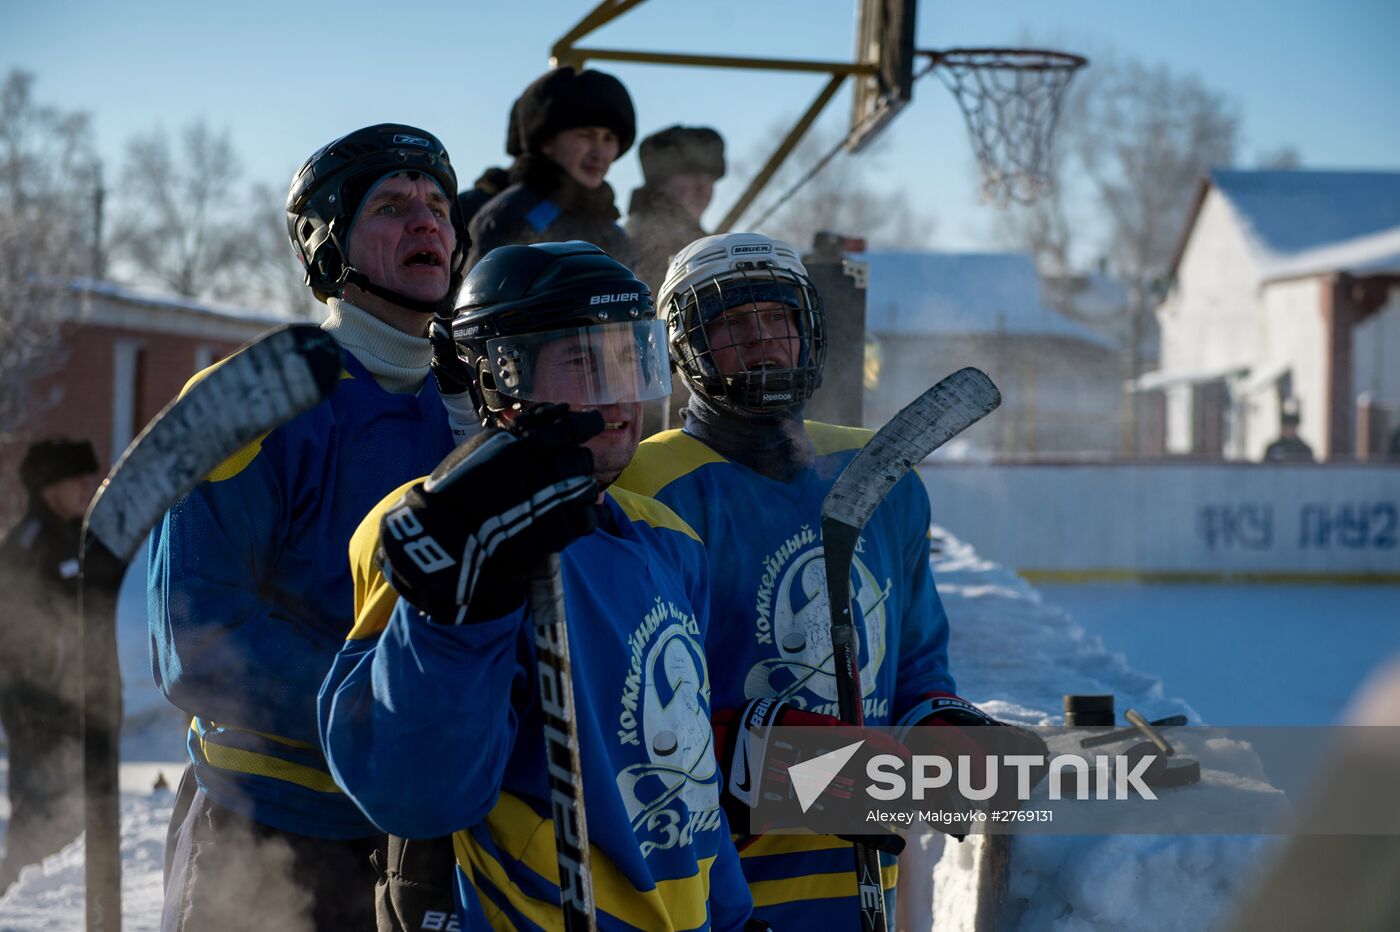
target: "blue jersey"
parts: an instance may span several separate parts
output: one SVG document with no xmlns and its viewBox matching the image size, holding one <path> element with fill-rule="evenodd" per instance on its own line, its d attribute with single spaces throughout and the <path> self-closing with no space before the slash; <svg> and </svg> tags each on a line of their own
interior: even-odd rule
<svg viewBox="0 0 1400 932">
<path fill-rule="evenodd" d="M 351 535 L 362 518 L 391 489 L 432 469 L 453 446 L 444 408 L 431 377 L 416 394 L 388 393 L 348 351 L 339 387 L 328 399 L 259 439 L 227 461 L 169 511 L 153 535 L 150 552 L 148 602 L 154 678 L 168 700 L 193 716 L 188 745 L 197 781 L 213 801 L 257 821 L 298 834 L 331 839 L 367 836 L 377 831 L 332 780 L 318 742 L 316 693 L 354 621 L 351 575 L 345 555 Z"/>
<path fill-rule="evenodd" d="M 695 529 L 705 543 L 712 571 L 712 619 L 707 646 L 713 669 L 715 707 L 735 709 L 754 698 L 778 696 L 803 709 L 838 715 L 820 525 L 821 503 L 843 469 L 872 434 L 868 431 L 807 422 L 806 429 L 815 449 L 814 461 L 788 483 L 770 479 L 730 460 L 684 431 L 666 431 L 645 441 L 617 484 L 665 503 Z M 885 726 L 914 711 L 929 693 L 956 691 L 947 667 L 948 624 L 929 567 L 930 505 L 922 483 L 912 474 L 900 481 L 877 509 L 858 540 L 851 578 L 853 612 L 860 635 L 860 669 L 865 722 Z M 757 915 L 779 928 L 859 927 L 851 845 L 829 836 L 774 836 L 759 837 L 742 849 L 742 865 L 753 892 Z M 894 887 L 894 859 L 886 857 L 885 886 Z"/>
<path fill-rule="evenodd" d="M 708 585 L 704 552 L 692 528 L 655 502 L 617 489 L 605 497 L 606 514 L 598 530 L 569 545 L 561 556 L 593 885 L 601 929 L 677 930 L 742 928 L 752 905 L 719 802 L 720 777 L 712 745 L 709 675 L 702 647 L 708 618 Z M 560 926 L 558 875 L 536 676 L 534 635 L 525 607 L 499 619 L 457 626 L 435 624 L 396 596 L 375 564 L 379 517 L 399 496 L 391 496 L 366 519 L 351 544 L 359 617 L 326 682 L 319 700 L 323 741 L 334 775 L 365 812 L 387 832 L 412 838 L 454 834 L 458 908 L 464 928 L 552 929 Z"/>
</svg>

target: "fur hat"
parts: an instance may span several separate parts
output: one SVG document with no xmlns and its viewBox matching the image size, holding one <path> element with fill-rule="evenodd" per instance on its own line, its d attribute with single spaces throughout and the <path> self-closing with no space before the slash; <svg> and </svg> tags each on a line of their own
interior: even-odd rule
<svg viewBox="0 0 1400 932">
<path fill-rule="evenodd" d="M 619 156 L 631 148 L 636 136 L 636 118 L 632 101 L 625 87 L 612 75 L 592 70 L 577 72 L 571 67 L 561 67 L 548 72 L 530 84 L 511 108 L 514 132 L 508 133 L 507 153 L 516 157 L 526 154 L 541 155 L 540 146 L 563 130 L 579 127 L 601 126 L 612 130 L 619 138 Z"/>
<path fill-rule="evenodd" d="M 20 465 L 20 477 L 25 489 L 32 495 L 38 493 L 48 486 L 66 479 L 95 473 L 100 469 L 93 445 L 87 440 L 78 441 L 66 438 L 53 438 L 37 442 L 29 447 Z"/>
<path fill-rule="evenodd" d="M 687 127 L 676 125 L 650 135 L 641 142 L 639 155 L 646 184 L 653 185 L 679 174 L 702 173 L 718 178 L 723 177 L 726 169 L 723 138 L 713 129 L 706 127 Z"/>
</svg>

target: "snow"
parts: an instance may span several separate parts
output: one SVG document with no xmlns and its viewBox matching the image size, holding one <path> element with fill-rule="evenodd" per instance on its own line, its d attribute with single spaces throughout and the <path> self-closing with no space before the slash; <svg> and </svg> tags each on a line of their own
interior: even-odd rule
<svg viewBox="0 0 1400 932">
<path fill-rule="evenodd" d="M 1114 693 L 1121 708 L 1132 705 L 1155 717 L 1179 712 L 1200 720 L 1191 705 L 1165 694 L 1160 679 L 1137 671 L 1009 570 L 977 555 L 971 547 L 938 530 L 933 567 L 953 626 L 952 661 L 962 693 L 1002 719 L 1028 724 L 1057 723 L 1063 693 Z M 1013 841 L 1013 876 L 1008 902 L 1008 928 L 1048 930 L 1205 928 L 1218 920 L 1248 881 L 1270 839 L 1226 836 L 1016 836 Z M 139 720 L 123 743 L 122 800 L 124 924 L 132 932 L 158 929 L 164 840 L 172 803 L 170 790 L 151 791 L 158 772 L 174 787 L 179 778 L 183 722 L 163 713 L 149 675 L 139 577 L 129 577 L 122 593 L 119 632 L 129 711 Z M 915 839 L 902 861 L 900 928 L 928 928 L 931 920 L 939 932 L 971 928 L 977 839 L 959 845 L 932 834 Z M 82 840 L 26 871 L 0 904 L 0 929 L 24 932 L 82 928 Z M 1216 798 L 1238 801 L 1245 792 L 1265 801 L 1276 794 L 1253 768 L 1252 756 L 1238 747 L 1190 748 L 1206 767 L 1202 786 L 1213 785 Z"/>
<path fill-rule="evenodd" d="M 296 319 L 285 311 L 247 308 L 239 306 L 200 301 L 185 297 L 105 280 L 78 278 L 71 281 L 70 286 L 75 292 L 98 295 L 120 301 L 217 317 L 235 318 L 264 324 L 271 326 Z"/>
<path fill-rule="evenodd" d="M 1236 210 L 1258 245 L 1276 256 L 1290 255 L 1400 227 L 1400 172 L 1286 170 L 1282 171 L 1214 170 L 1209 177 Z"/>
<path fill-rule="evenodd" d="M 1395 271 L 1400 265 L 1400 172 L 1326 171 L 1256 171 L 1214 170 L 1209 178 L 1234 209 L 1264 281 L 1341 271 L 1370 274 Z"/>
<path fill-rule="evenodd" d="M 953 630 L 949 657 L 962 694 L 1003 720 L 1032 725 L 1059 724 L 1065 693 L 1114 693 L 1119 710 L 1133 706 L 1154 718 L 1180 712 L 1199 723 L 1200 717 L 1187 701 L 1165 695 L 1161 680 L 1132 669 L 1121 654 L 1110 652 L 1027 582 L 943 532 L 942 553 L 934 556 L 933 569 Z M 1012 839 L 1012 873 L 1003 928 L 1073 932 L 1111 928 L 1117 930 L 1203 929 L 1218 923 L 1250 882 L 1273 838 L 1244 836 L 1018 835 Z M 901 865 L 902 883 L 918 884 L 919 847 L 930 862 L 942 851 L 933 871 L 933 927 L 940 932 L 971 931 L 976 897 L 974 864 L 980 839 L 962 843 L 933 841 L 907 851 Z M 1212 783 L 1216 801 L 1254 799 L 1267 806 L 1270 788 L 1253 771 L 1252 755 L 1237 748 L 1189 749 L 1203 764 L 1202 788 Z M 1254 781 L 1258 796 L 1241 796 L 1244 781 Z M 1206 803 L 1206 792 L 1193 792 L 1192 804 Z"/>
<path fill-rule="evenodd" d="M 1043 304 L 1041 280 L 1030 257 L 1020 253 L 950 253 L 875 250 L 852 257 L 868 263 L 867 329 L 874 334 L 918 335 L 1008 333 L 1060 337 L 1112 348 L 1113 342 L 1073 322 Z"/>
</svg>

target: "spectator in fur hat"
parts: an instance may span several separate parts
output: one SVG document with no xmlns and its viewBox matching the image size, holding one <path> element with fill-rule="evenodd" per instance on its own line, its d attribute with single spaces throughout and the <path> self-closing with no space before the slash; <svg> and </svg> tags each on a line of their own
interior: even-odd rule
<svg viewBox="0 0 1400 932">
<path fill-rule="evenodd" d="M 512 107 L 512 128 L 508 140 L 508 153 L 517 158 L 510 172 L 511 185 L 480 208 L 469 227 L 472 243 L 468 264 L 473 264 L 491 250 L 501 245 L 580 240 L 593 243 L 624 264 L 631 265 L 635 259 L 632 245 L 619 224 L 613 189 L 604 180 L 614 161 L 630 148 L 635 139 L 635 112 L 628 91 L 615 77 L 601 72 L 560 67 L 545 74 L 529 85 Z"/>
<path fill-rule="evenodd" d="M 700 219 L 712 200 L 715 182 L 725 175 L 724 141 L 714 129 L 676 125 L 653 134 L 642 141 L 639 152 L 645 185 L 632 191 L 626 228 L 638 251 L 638 260 L 634 270 L 640 278 L 651 286 L 654 294 L 660 289 L 670 258 L 684 246 L 708 234 L 700 225 Z"/>
<path fill-rule="evenodd" d="M 709 234 L 699 221 L 712 200 L 715 182 L 725 174 L 724 142 L 720 134 L 711 128 L 676 125 L 652 134 L 643 140 L 638 148 L 645 184 L 632 192 L 625 230 L 636 248 L 638 258 L 633 268 L 639 278 L 651 287 L 654 295 L 659 293 L 671 258 L 688 244 Z M 671 398 L 645 404 L 644 429 L 647 436 L 680 423 L 679 413 L 688 401 L 689 391 L 678 378 Z"/>
<path fill-rule="evenodd" d="M 0 896 L 17 878 L 21 869 L 60 849 L 80 833 L 83 825 L 82 786 L 79 582 L 79 538 L 82 518 L 100 479 L 98 459 L 90 443 L 60 438 L 37 442 L 28 449 L 20 467 L 20 479 L 29 497 L 25 516 L 0 540 L 0 587 L 9 609 L 0 620 L 0 721 L 8 741 L 10 815 L 0 873 Z M 90 594 L 114 600 L 123 567 L 94 555 L 86 568 Z"/>
</svg>

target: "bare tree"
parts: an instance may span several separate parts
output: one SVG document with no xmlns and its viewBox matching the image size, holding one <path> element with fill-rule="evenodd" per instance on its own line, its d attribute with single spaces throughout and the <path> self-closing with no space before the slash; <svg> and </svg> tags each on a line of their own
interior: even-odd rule
<svg viewBox="0 0 1400 932">
<path fill-rule="evenodd" d="M 170 137 L 160 130 L 130 140 L 121 177 L 120 211 L 113 226 L 112 253 L 128 262 L 136 272 L 181 295 L 193 297 L 226 297 L 225 285 L 236 284 L 254 260 L 247 238 L 247 215 L 236 187 L 243 170 L 227 132 L 215 133 L 201 120 L 187 125 L 181 133 L 178 155 L 173 149 Z"/>
<path fill-rule="evenodd" d="M 284 197 L 265 183 L 252 187 L 250 198 L 251 214 L 248 224 L 246 244 L 250 253 L 251 263 L 238 294 L 238 300 L 252 306 L 280 310 L 298 318 L 317 319 L 325 314 L 325 306 L 316 301 L 304 280 L 304 273 L 292 250 L 287 231 Z"/>
<path fill-rule="evenodd" d="M 937 223 L 931 215 L 917 213 L 906 190 L 879 192 L 869 181 L 878 170 L 882 146 L 879 142 L 855 158 L 841 152 L 757 227 L 762 233 L 791 242 L 802 251 L 811 247 L 815 233 L 826 230 L 866 238 L 872 247 L 917 248 L 928 245 Z M 761 216 L 845 136 L 835 126 L 818 126 L 801 142 L 771 182 L 756 211 L 750 210 L 749 218 Z M 786 124 L 769 133 L 769 138 L 778 138 L 786 129 Z M 755 165 L 768 156 L 767 148 L 752 159 Z"/>
<path fill-rule="evenodd" d="M 1233 103 L 1223 95 L 1205 87 L 1197 78 L 1176 76 L 1164 66 L 1150 68 L 1131 61 L 1122 65 L 1106 65 L 1095 92 L 1086 102 L 1085 113 L 1075 138 L 1077 153 L 1106 218 L 1109 238 L 1105 254 L 1129 292 L 1131 321 L 1130 378 L 1142 373 L 1142 339 L 1185 224 L 1195 186 L 1211 167 L 1232 164 L 1236 152 L 1239 118 Z"/>
<path fill-rule="evenodd" d="M 33 397 L 34 380 L 60 366 L 64 357 L 61 341 L 62 309 L 71 279 L 93 269 L 95 247 L 89 212 L 99 173 L 88 115 L 38 104 L 32 96 L 33 75 L 11 70 L 0 89 L 0 442 L 13 440 L 38 418 L 52 400 Z"/>
</svg>

